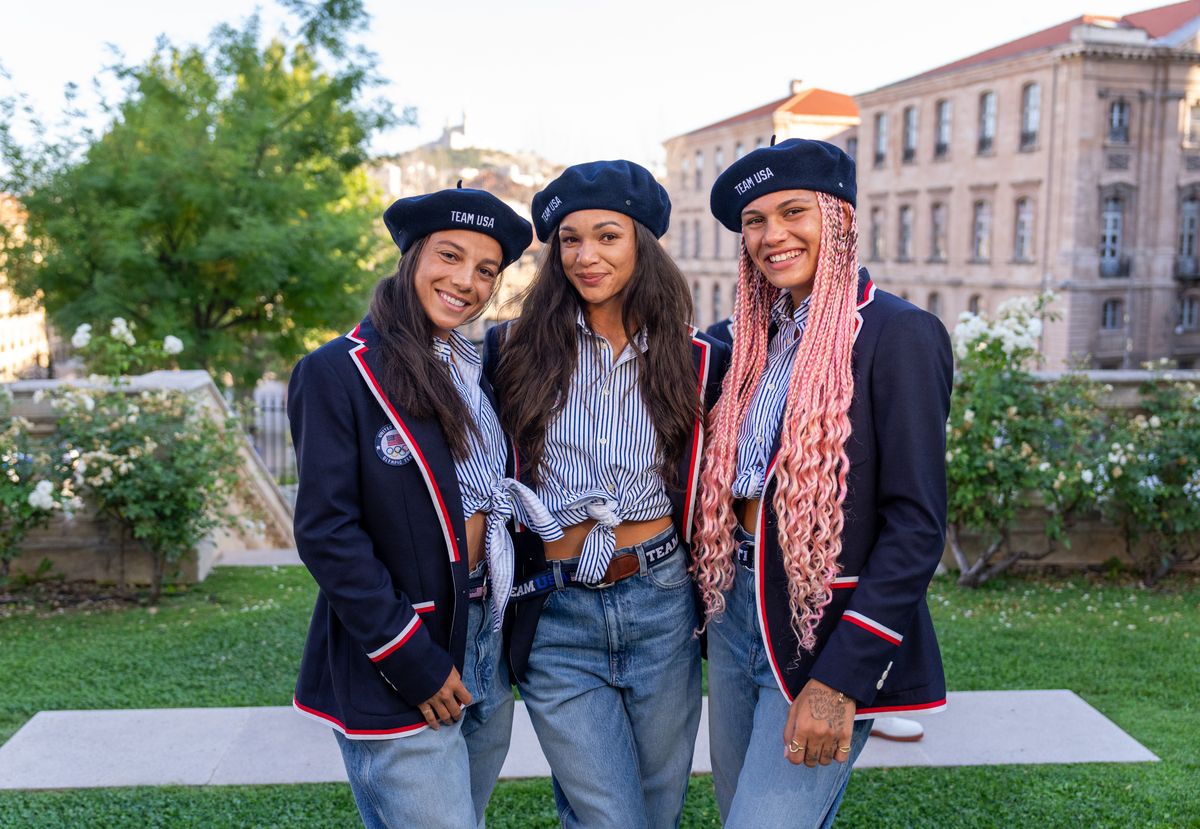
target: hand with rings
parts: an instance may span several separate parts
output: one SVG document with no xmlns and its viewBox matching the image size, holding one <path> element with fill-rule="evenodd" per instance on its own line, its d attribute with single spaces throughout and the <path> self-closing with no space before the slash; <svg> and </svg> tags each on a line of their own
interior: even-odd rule
<svg viewBox="0 0 1200 829">
<path fill-rule="evenodd" d="M 856 704 L 854 700 L 815 679 L 810 679 L 791 704 L 784 732 L 785 758 L 795 766 L 802 763 L 810 767 L 846 762 L 850 758 Z"/>
<path fill-rule="evenodd" d="M 460 719 L 462 706 L 472 703 L 472 696 L 463 683 L 457 669 L 452 667 L 450 674 L 439 691 L 422 703 L 418 705 L 418 709 L 425 719 L 428 725 L 436 731 L 439 727 L 439 723 L 448 725 Z"/>
</svg>

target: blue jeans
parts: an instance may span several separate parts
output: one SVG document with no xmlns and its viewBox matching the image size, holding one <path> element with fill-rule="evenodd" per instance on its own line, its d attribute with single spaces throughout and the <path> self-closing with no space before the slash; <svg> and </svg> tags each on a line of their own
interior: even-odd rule
<svg viewBox="0 0 1200 829">
<path fill-rule="evenodd" d="M 483 827 L 486 807 L 509 748 L 514 706 L 506 665 L 500 657 L 500 633 L 492 631 L 490 610 L 486 601 L 469 601 L 467 643 L 462 680 L 474 698 L 457 723 L 424 730 L 408 737 L 385 740 L 350 740 L 335 731 L 358 809 L 366 829 L 406 829 L 410 827 L 457 829 L 474 826 Z"/>
<path fill-rule="evenodd" d="M 857 721 L 854 726 L 850 755 L 845 763 L 832 762 L 827 766 L 792 765 L 785 757 L 784 730 L 790 705 L 778 687 L 766 654 L 756 616 L 754 572 L 735 564 L 735 582 L 725 596 L 727 610 L 708 626 L 710 748 L 715 792 L 723 824 L 727 829 L 750 827 L 831 827 L 855 762 L 869 735 L 871 720 Z"/>
<path fill-rule="evenodd" d="M 606 588 L 567 587 L 549 594 L 540 617 L 521 693 L 552 772 L 556 802 L 562 827 L 649 829 L 679 826 L 700 715 L 701 692 L 699 642 L 693 634 L 698 622 L 684 544 L 668 558 L 649 570 L 638 546 L 618 551 L 639 553 L 641 572 Z"/>
</svg>

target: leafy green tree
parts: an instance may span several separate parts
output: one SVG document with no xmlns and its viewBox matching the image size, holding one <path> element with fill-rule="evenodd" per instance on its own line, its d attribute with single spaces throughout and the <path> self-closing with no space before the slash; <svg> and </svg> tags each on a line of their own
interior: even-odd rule
<svg viewBox="0 0 1200 829">
<path fill-rule="evenodd" d="M 27 145 L 10 128 L 19 110 L 15 98 L 0 102 L 0 188 L 17 196 L 26 215 L 23 230 L 0 230 L 0 253 L 11 283 L 24 296 L 39 294 L 60 330 L 117 316 L 130 320 L 148 338 L 177 335 L 185 345 L 181 365 L 229 374 L 244 388 L 268 369 L 286 365 L 329 333 L 344 328 L 360 315 L 386 246 L 376 228 L 380 207 L 362 168 L 371 134 L 400 120 L 386 104 L 366 99 L 376 80 L 373 56 L 347 47 L 347 40 L 367 19 L 360 0 L 285 0 L 285 6 L 300 20 L 299 34 L 262 38 L 257 15 L 238 29 L 225 24 L 215 29 L 207 46 L 177 47 L 163 40 L 145 65 L 112 67 L 125 92 L 122 102 L 103 105 L 109 122 L 98 136 L 86 128 L 83 114 L 75 114 L 67 137 L 50 139 L 42 128 Z"/>
</svg>

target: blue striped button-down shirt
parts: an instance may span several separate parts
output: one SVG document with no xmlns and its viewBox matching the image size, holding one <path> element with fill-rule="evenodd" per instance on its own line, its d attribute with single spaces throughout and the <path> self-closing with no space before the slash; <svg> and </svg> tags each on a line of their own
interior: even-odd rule
<svg viewBox="0 0 1200 829">
<path fill-rule="evenodd" d="M 563 537 L 559 525 L 532 491 L 514 479 L 505 477 L 506 443 L 496 413 L 480 387 L 481 360 L 473 344 L 455 330 L 448 341 L 434 337 L 433 346 L 435 355 L 448 365 L 454 385 L 478 428 L 479 436 L 468 430 L 469 451 L 465 458 L 454 460 L 465 520 L 480 512 L 486 513 L 485 548 L 491 591 L 494 628 L 499 629 L 514 580 L 514 550 L 505 523 L 514 516 L 548 541 Z"/>
<path fill-rule="evenodd" d="M 761 497 L 772 444 L 783 416 L 794 358 L 807 322 L 810 298 L 806 297 L 793 312 L 791 294 L 784 290 L 773 306 L 771 314 L 776 330 L 769 343 L 766 363 L 745 418 L 739 428 L 736 478 L 731 488 L 734 499 L 757 499 Z"/>
<path fill-rule="evenodd" d="M 637 348 L 644 352 L 648 348 L 645 332 L 640 332 L 615 359 L 608 341 L 591 330 L 581 310 L 577 319 L 578 355 L 564 407 L 547 428 L 539 494 L 560 526 L 571 526 L 591 518 L 597 522 L 585 541 L 576 575 L 588 583 L 600 583 L 615 549 L 615 527 L 623 521 L 644 521 L 671 515 L 671 504 L 657 469 L 658 443 L 656 430 L 638 388 Z"/>
</svg>

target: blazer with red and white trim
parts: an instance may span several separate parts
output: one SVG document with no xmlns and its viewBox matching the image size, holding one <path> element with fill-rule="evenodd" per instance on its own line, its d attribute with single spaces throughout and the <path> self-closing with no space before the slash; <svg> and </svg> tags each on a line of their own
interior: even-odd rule
<svg viewBox="0 0 1200 829">
<path fill-rule="evenodd" d="M 468 566 L 461 498 L 452 454 L 436 420 L 415 418 L 388 399 L 379 383 L 378 334 L 366 318 L 352 333 L 330 342 L 303 358 L 293 371 L 289 386 L 288 411 L 298 462 L 299 482 L 294 525 L 298 552 L 320 587 L 307 637 L 294 697 L 294 708 L 356 739 L 385 739 L 406 736 L 427 727 L 417 706 L 439 690 L 454 667 L 462 672 L 466 640 Z M 394 450 L 385 461 L 384 442 Z"/>
<path fill-rule="evenodd" d="M 677 465 L 676 481 L 680 484 L 666 488 L 672 506 L 672 519 L 679 536 L 685 543 L 690 541 L 697 505 L 697 493 L 704 440 L 703 422 L 698 418 L 694 426 L 693 437 L 689 448 Z M 729 363 L 730 351 L 726 345 L 693 328 L 691 332 L 691 351 L 702 403 L 706 413 L 719 397 L 721 384 Z M 539 617 L 546 596 L 510 603 L 506 640 L 511 674 L 518 680 L 523 680 Z M 523 527 L 516 527 L 513 535 L 516 554 L 516 583 L 546 571 L 547 567 L 542 540 L 535 532 Z M 484 374 L 491 379 L 498 365 L 502 333 L 507 325 L 500 325 L 489 330 L 485 339 Z M 516 463 L 520 480 L 531 486 L 529 470 Z M 502 409 L 505 401 L 500 395 L 499 404 Z"/>
<path fill-rule="evenodd" d="M 759 625 L 778 684 L 789 702 L 812 677 L 856 700 L 860 719 L 888 714 L 930 712 L 945 707 L 946 692 L 941 657 L 924 595 L 943 552 L 946 520 L 945 432 L 953 375 L 952 352 L 947 332 L 937 317 L 875 287 L 866 269 L 860 269 L 853 361 L 854 395 L 850 409 L 851 433 L 845 448 L 850 462 L 838 578 L 816 631 L 817 643 L 812 654 L 799 650 L 790 625 L 790 610 L 773 503 L 777 482 L 774 476 L 781 435 L 776 434 L 757 534 L 755 575 Z"/>
</svg>

